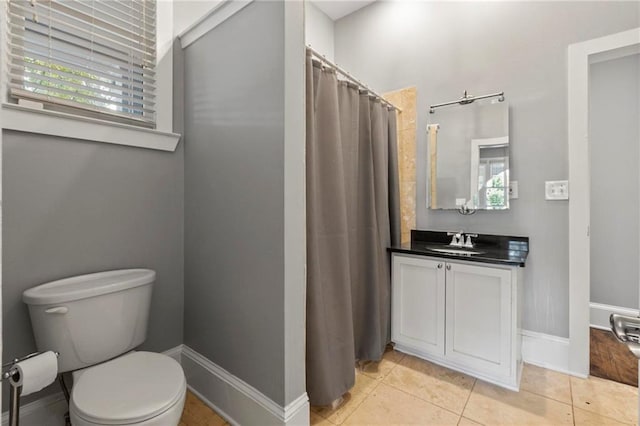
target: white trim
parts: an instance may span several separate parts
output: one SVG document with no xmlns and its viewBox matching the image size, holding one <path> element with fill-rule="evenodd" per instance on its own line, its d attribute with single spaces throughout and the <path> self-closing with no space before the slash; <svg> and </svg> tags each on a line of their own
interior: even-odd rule
<svg viewBox="0 0 640 426">
<path fill-rule="evenodd" d="M 156 85 L 155 89 L 156 101 L 155 121 L 157 130 L 164 132 L 172 132 L 173 128 L 173 88 L 174 84 L 173 77 L 173 31 L 174 17 L 173 10 L 175 1 L 171 1 L 157 1 L 156 6 Z"/>
<path fill-rule="evenodd" d="M 615 49 L 606 51 L 596 54 L 589 56 L 589 64 L 591 65 L 612 60 L 618 59 L 636 54 L 640 54 L 640 43 L 635 45 L 630 45 Z"/>
<path fill-rule="evenodd" d="M 178 35 L 183 49 L 187 47 L 200 38 L 241 10 L 254 0 L 224 0 L 205 15 L 187 28 Z"/>
<path fill-rule="evenodd" d="M 282 409 L 279 405 L 255 388 L 224 369 L 192 349 L 185 345 L 183 349 L 183 353 L 184 357 L 196 363 L 210 374 L 227 383 L 247 397 L 254 401 L 274 416 L 277 417 L 282 415 Z"/>
<path fill-rule="evenodd" d="M 253 387 L 203 356 L 184 344 L 182 352 L 182 364 L 189 387 L 195 394 L 232 424 L 275 424 L 284 425 L 303 424 L 308 421 L 309 411 L 308 397 L 305 392 L 284 408 Z"/>
<path fill-rule="evenodd" d="M 162 354 L 166 355 L 181 363 L 182 358 L 183 344 L 180 344 L 180 345 L 162 352 Z"/>
<path fill-rule="evenodd" d="M 112 122 L 70 114 L 26 107 L 14 104 L 4 103 L 2 107 L 2 128 L 4 129 L 84 140 L 166 151 L 174 152 L 182 135 L 119 123 Z"/>
<path fill-rule="evenodd" d="M 284 425 L 308 425 L 310 422 L 310 408 L 308 396 L 306 392 L 305 392 L 289 404 L 284 407 Z"/>
<path fill-rule="evenodd" d="M 626 316 L 636 317 L 640 316 L 640 311 L 636 309 L 616 306 L 591 302 L 590 305 L 590 326 L 598 329 L 610 331 L 611 329 L 609 321 L 609 317 L 613 313 Z"/>
<path fill-rule="evenodd" d="M 570 319 L 569 330 L 570 340 L 568 369 L 585 377 L 589 372 L 589 319 L 590 285 L 590 242 L 588 233 L 590 221 L 590 164 L 588 134 L 589 127 L 588 107 L 589 85 L 589 65 L 592 60 L 610 51 L 624 52 L 624 48 L 640 44 L 640 27 L 627 31 L 570 45 L 568 49 L 568 133 L 569 181 L 571 185 L 572 195 L 569 201 L 569 281 Z"/>
<path fill-rule="evenodd" d="M 572 372 L 569 365 L 569 339 L 537 332 L 526 330 L 522 330 L 522 356 L 525 363 L 564 373 L 583 377 L 587 377 L 577 372 Z"/>
<path fill-rule="evenodd" d="M 305 393 L 305 332 L 306 284 L 305 268 L 306 260 L 305 168 L 305 144 L 300 142 L 305 140 L 306 113 L 305 108 L 305 66 L 306 48 L 304 42 L 304 2 L 284 2 L 284 75 L 280 76 L 284 81 L 284 273 L 284 336 L 285 352 L 284 356 L 285 392 L 285 401 Z M 285 417 L 285 422 L 289 424 L 293 420 Z M 287 413 L 289 408 L 284 408 Z"/>
</svg>

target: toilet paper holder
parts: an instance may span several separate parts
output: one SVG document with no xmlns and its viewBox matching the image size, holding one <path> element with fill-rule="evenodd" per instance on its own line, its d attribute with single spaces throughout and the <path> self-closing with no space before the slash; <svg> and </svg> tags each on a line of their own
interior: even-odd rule
<svg viewBox="0 0 640 426">
<path fill-rule="evenodd" d="M 9 419 L 9 426 L 19 426 L 19 416 L 20 398 L 21 386 L 16 386 L 10 385 L 10 396 Z M 2 373 L 0 380 L 4 381 L 19 373 L 18 369 L 14 367 L 16 363 L 23 361 L 41 354 L 44 352 L 35 352 L 20 358 L 16 358 L 10 362 L 2 365 L 3 370 L 8 367 L 11 368 L 7 371 Z M 57 358 L 59 356 L 59 352 L 54 352 Z"/>
<path fill-rule="evenodd" d="M 45 352 L 34 352 L 21 358 L 15 358 L 10 362 L 2 365 L 3 370 L 8 367 L 12 368 L 7 371 L 2 373 L 1 380 L 6 380 L 16 374 L 19 371 L 13 366 L 17 363 L 29 359 Z M 58 352 L 54 352 L 56 356 L 60 356 Z"/>
</svg>

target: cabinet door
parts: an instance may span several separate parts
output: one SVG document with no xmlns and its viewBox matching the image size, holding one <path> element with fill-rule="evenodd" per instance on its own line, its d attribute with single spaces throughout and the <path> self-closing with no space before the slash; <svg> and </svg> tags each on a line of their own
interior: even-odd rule
<svg viewBox="0 0 640 426">
<path fill-rule="evenodd" d="M 397 344 L 427 354 L 444 355 L 444 314 L 445 290 L 444 286 L 445 274 L 444 261 L 437 261 L 394 254 L 393 259 L 392 302 L 392 340 Z"/>
<path fill-rule="evenodd" d="M 511 271 L 498 268 L 463 264 L 447 263 L 446 288 L 446 358 L 463 364 L 473 369 L 495 375 L 509 375 L 511 366 L 511 336 L 512 332 L 511 309 Z"/>
</svg>

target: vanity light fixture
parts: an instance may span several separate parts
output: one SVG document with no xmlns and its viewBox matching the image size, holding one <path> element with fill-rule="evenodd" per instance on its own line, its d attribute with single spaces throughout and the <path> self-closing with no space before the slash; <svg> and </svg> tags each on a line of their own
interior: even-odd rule
<svg viewBox="0 0 640 426">
<path fill-rule="evenodd" d="M 500 92 L 496 93 L 479 96 L 468 95 L 467 91 L 465 90 L 462 97 L 460 99 L 453 101 L 438 104 L 430 105 L 429 109 L 429 113 L 434 114 L 436 108 L 458 104 L 461 105 L 465 105 L 470 104 L 477 100 L 490 98 L 494 97 L 498 97 L 499 102 L 505 101 L 504 92 Z"/>
</svg>

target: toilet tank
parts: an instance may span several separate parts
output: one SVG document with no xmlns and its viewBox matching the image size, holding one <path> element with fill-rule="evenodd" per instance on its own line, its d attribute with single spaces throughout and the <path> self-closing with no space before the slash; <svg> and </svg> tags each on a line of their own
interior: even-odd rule
<svg viewBox="0 0 640 426">
<path fill-rule="evenodd" d="M 152 290 L 152 285 L 155 280 L 155 271 L 146 269 L 129 269 L 96 273 L 68 278 L 43 284 L 26 290 L 23 294 L 23 301 L 27 304 L 38 351 L 52 350 L 59 352 L 58 363 L 60 372 L 72 371 L 90 366 L 118 356 L 140 345 L 146 338 L 147 326 Z"/>
</svg>

